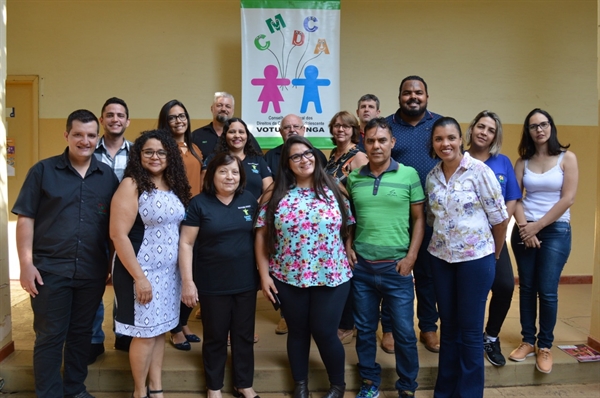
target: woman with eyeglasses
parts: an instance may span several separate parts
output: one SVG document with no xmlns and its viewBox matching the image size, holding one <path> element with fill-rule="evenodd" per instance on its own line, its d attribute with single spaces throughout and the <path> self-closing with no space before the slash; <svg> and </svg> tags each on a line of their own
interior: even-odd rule
<svg viewBox="0 0 600 398">
<path fill-rule="evenodd" d="M 198 147 L 192 143 L 191 136 L 191 128 L 189 115 L 183 103 L 177 100 L 171 100 L 164 105 L 159 112 L 158 123 L 159 129 L 169 131 L 177 144 L 185 167 L 185 173 L 190 184 L 192 197 L 198 195 L 201 190 L 202 153 Z M 170 341 L 175 348 L 179 350 L 188 351 L 192 349 L 190 343 L 196 343 L 202 340 L 188 328 L 188 319 L 193 309 L 181 303 L 180 308 L 180 321 L 172 331 Z"/>
<path fill-rule="evenodd" d="M 189 185 L 183 169 L 183 163 L 176 143 L 165 131 L 153 130 L 140 134 L 131 148 L 125 175 L 111 202 L 110 233 L 116 252 L 113 274 L 116 307 L 115 332 L 133 337 L 129 351 L 129 358 L 135 386 L 133 398 L 146 397 L 157 398 L 162 397 L 162 365 L 164 353 L 164 334 L 178 323 L 181 298 L 181 279 L 177 261 L 178 257 L 179 227 L 191 197 Z"/>
<path fill-rule="evenodd" d="M 517 264 L 520 296 L 519 302 L 522 343 L 510 354 L 509 359 L 520 362 L 536 354 L 535 345 L 537 341 L 536 369 L 543 373 L 550 373 L 553 365 L 551 349 L 554 338 L 553 332 L 556 322 L 558 306 L 558 286 L 561 273 L 570 253 L 571 245 L 570 208 L 575 200 L 578 181 L 578 169 L 576 155 L 566 149 L 571 145 L 563 145 L 558 141 L 556 125 L 548 112 L 537 108 L 527 115 L 523 127 L 521 140 L 518 149 L 520 157 L 515 164 L 515 173 L 520 187 L 525 193 L 523 199 L 517 202 L 515 213 L 516 224 L 512 231 L 511 242 Z M 536 328 L 539 301 L 539 329 Z"/>
<path fill-rule="evenodd" d="M 234 117 L 229 119 L 225 122 L 221 136 L 215 149 L 215 153 L 229 153 L 230 155 L 237 156 L 242 162 L 246 176 L 246 190 L 253 194 L 259 202 L 263 193 L 273 182 L 272 174 L 263 158 L 262 154 L 256 150 L 249 139 L 250 135 L 247 125 L 242 119 Z M 214 157 L 214 153 L 206 158 L 204 169 Z"/>
<path fill-rule="evenodd" d="M 309 397 L 308 386 L 309 354 L 312 335 L 316 343 L 327 371 L 331 387 L 325 398 L 343 397 L 345 389 L 345 354 L 342 344 L 337 335 L 337 330 L 349 291 L 352 274 L 348 261 L 344 245 L 348 224 L 354 223 L 348 201 L 333 178 L 325 173 L 319 157 L 315 156 L 315 149 L 309 141 L 303 137 L 295 135 L 288 138 L 283 145 L 279 167 L 269 201 L 261 207 L 255 226 L 255 252 L 264 296 L 274 304 L 279 299 L 288 327 L 287 351 L 293 378 L 295 382 L 294 398 L 305 398 Z"/>
<path fill-rule="evenodd" d="M 475 117 L 466 131 L 465 137 L 468 153 L 475 159 L 482 161 L 494 172 L 500 185 L 507 210 L 509 220 L 513 216 L 517 201 L 522 195 L 516 179 L 513 167 L 508 157 L 500 153 L 503 139 L 503 129 L 499 116 L 493 112 L 484 110 Z M 496 366 L 504 366 L 506 362 L 501 350 L 499 335 L 500 330 L 510 308 L 514 289 L 514 277 L 512 265 L 506 244 L 503 240 L 500 255 L 496 263 L 494 280 L 491 288 L 492 296 L 490 300 L 488 317 L 483 338 L 485 354 L 490 363 Z"/>
<path fill-rule="evenodd" d="M 192 199 L 182 225 L 179 256 L 182 276 L 182 301 L 192 308 L 199 300 L 202 310 L 204 334 L 202 353 L 208 398 L 220 398 L 223 386 L 225 365 L 227 358 L 228 333 L 230 334 L 233 377 L 234 397 L 256 398 L 256 393 L 253 389 L 254 364 L 253 341 L 255 322 L 256 296 L 258 281 L 254 252 L 253 217 L 258 206 L 256 198 L 245 189 L 245 171 L 239 158 L 228 153 L 221 152 L 208 164 L 202 193 Z"/>
</svg>

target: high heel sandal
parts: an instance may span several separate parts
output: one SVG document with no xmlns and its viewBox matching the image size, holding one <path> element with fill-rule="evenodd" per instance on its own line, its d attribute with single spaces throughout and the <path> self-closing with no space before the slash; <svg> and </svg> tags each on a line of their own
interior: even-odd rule
<svg viewBox="0 0 600 398">
<path fill-rule="evenodd" d="M 240 393 L 236 387 L 233 387 L 232 393 L 233 397 L 238 398 L 245 398 L 245 397 L 241 392 Z M 260 396 L 258 395 L 256 395 L 252 398 L 260 398 Z"/>
</svg>

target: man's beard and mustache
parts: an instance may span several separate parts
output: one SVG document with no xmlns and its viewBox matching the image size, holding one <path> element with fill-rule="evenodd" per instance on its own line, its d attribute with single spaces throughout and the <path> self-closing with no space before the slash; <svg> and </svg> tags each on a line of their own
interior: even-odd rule
<svg viewBox="0 0 600 398">
<path fill-rule="evenodd" d="M 427 104 L 426 103 L 423 107 L 422 102 L 416 99 L 413 99 L 408 101 L 406 105 L 401 104 L 400 108 L 402 113 L 406 114 L 408 116 L 415 117 L 420 116 L 424 114 L 427 108 Z M 421 106 L 417 109 L 412 109 L 407 106 L 413 104 L 417 104 Z"/>
<path fill-rule="evenodd" d="M 224 123 L 228 121 L 229 120 L 229 116 L 227 114 L 223 113 L 219 113 L 216 117 L 216 120 L 221 123 Z"/>
</svg>

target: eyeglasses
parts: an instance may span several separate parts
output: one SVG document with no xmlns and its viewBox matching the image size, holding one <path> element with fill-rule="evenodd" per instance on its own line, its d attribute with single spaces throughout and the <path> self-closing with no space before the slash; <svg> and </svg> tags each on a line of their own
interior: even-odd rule
<svg viewBox="0 0 600 398">
<path fill-rule="evenodd" d="M 332 126 L 334 127 L 332 128 L 336 129 L 340 129 L 347 130 L 352 129 L 352 126 L 339 124 L 336 124 Z"/>
<path fill-rule="evenodd" d="M 177 119 L 182 122 L 186 121 L 187 119 L 187 117 L 185 113 L 180 113 L 182 114 L 174 115 L 169 115 L 168 117 L 168 121 L 169 123 L 173 123 L 177 121 Z"/>
<path fill-rule="evenodd" d="M 528 127 L 530 131 L 537 131 L 539 127 L 540 128 L 543 130 L 547 129 L 550 125 L 550 123 L 546 121 L 545 121 L 538 124 L 530 124 Z"/>
<path fill-rule="evenodd" d="M 167 155 L 167 152 L 164 150 L 160 150 L 156 151 L 152 150 L 145 150 L 141 152 L 143 157 L 146 158 L 151 158 L 155 155 L 160 159 L 166 159 Z"/>
<path fill-rule="evenodd" d="M 293 161 L 295 163 L 299 163 L 303 157 L 308 160 L 312 159 L 314 156 L 313 150 L 311 149 L 308 150 L 300 154 L 295 154 L 289 157 L 289 159 Z"/>
<path fill-rule="evenodd" d="M 280 128 L 284 131 L 298 130 L 304 127 L 303 125 L 285 125 L 287 126 L 283 126 Z"/>
</svg>

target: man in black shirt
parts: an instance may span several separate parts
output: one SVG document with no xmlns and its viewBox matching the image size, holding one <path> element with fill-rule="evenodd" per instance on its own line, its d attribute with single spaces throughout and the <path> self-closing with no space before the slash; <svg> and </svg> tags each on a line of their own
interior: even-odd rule
<svg viewBox="0 0 600 398">
<path fill-rule="evenodd" d="M 109 267 L 109 210 L 112 196 L 118 185 L 118 180 L 110 167 L 97 160 L 94 156 L 99 130 L 98 119 L 88 110 L 78 110 L 69 115 L 64 135 L 68 145 L 63 154 L 40 161 L 30 169 L 12 211 L 18 216 L 16 236 L 21 271 L 20 281 L 24 290 L 31 295 L 31 304 L 34 315 L 33 327 L 36 334 L 33 357 L 36 396 L 52 398 L 56 397 L 93 398 L 86 390 L 87 362 L 90 349 L 93 319 L 103 294 Z M 64 378 L 60 373 L 64 349 Z"/>
<path fill-rule="evenodd" d="M 214 151 L 220 137 L 223 132 L 223 127 L 226 121 L 234 116 L 234 110 L 235 102 L 233 96 L 226 92 L 216 92 L 214 98 L 213 104 L 211 106 L 211 112 L 213 116 L 213 121 L 207 125 L 193 131 L 192 134 L 192 140 L 201 150 L 203 159 L 205 159 Z M 248 137 L 257 152 L 261 153 L 261 148 L 251 132 Z"/>
</svg>

